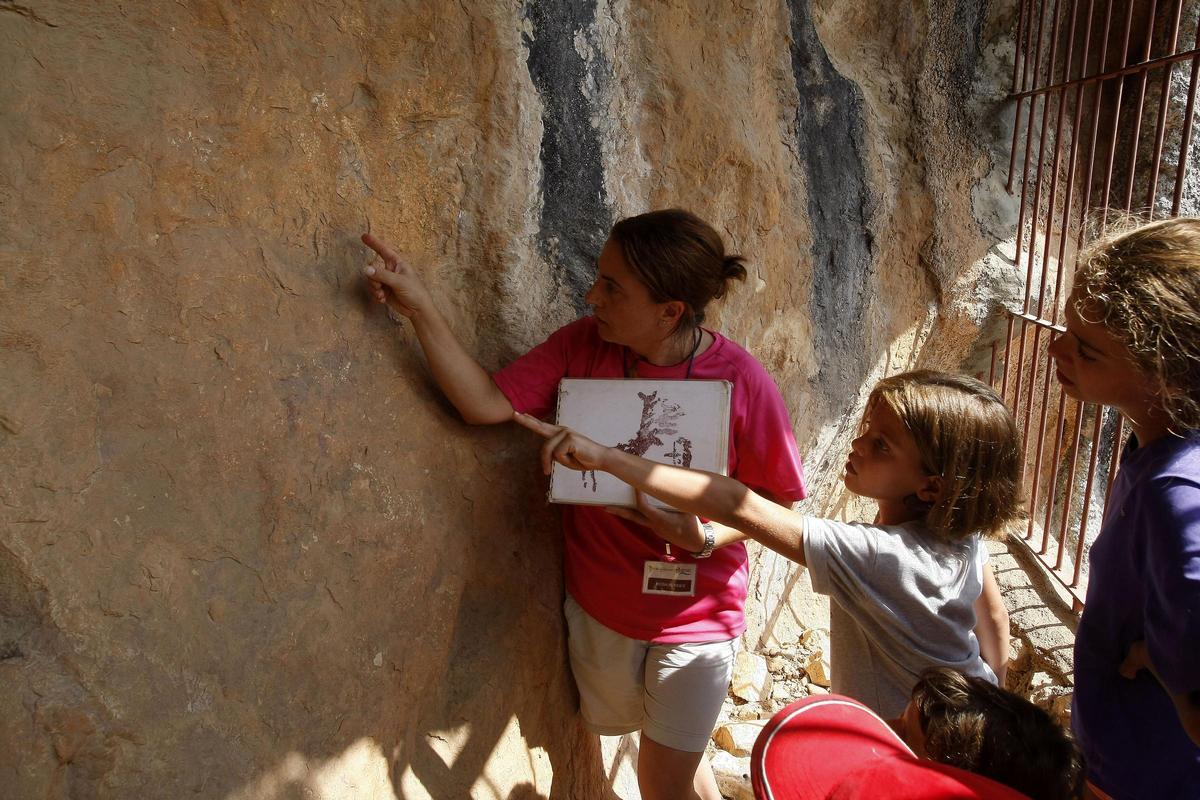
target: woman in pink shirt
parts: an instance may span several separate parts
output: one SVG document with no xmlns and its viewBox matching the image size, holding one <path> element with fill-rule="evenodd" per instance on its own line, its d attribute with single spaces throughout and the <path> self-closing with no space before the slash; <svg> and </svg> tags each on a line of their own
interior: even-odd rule
<svg viewBox="0 0 1200 800">
<path fill-rule="evenodd" d="M 740 257 L 726 254 L 721 237 L 706 223 L 686 211 L 665 209 L 618 221 L 599 255 L 596 280 L 585 297 L 594 313 L 569 324 L 497 373 L 489 376 L 454 336 L 416 272 L 373 235 L 362 238 L 384 261 L 365 270 L 373 296 L 411 320 L 437 383 L 469 424 L 509 422 L 515 410 L 544 418 L 554 410 L 559 381 L 565 377 L 729 380 L 732 384 L 729 474 L 784 505 L 805 497 L 803 471 L 785 405 L 773 380 L 753 357 L 729 339 L 701 326 L 706 306 L 746 274 Z M 689 515 L 662 513 L 642 503 L 637 510 L 564 506 L 566 598 L 570 657 L 585 722 L 595 733 L 614 736 L 641 730 L 638 764 L 639 785 L 644 798 L 721 798 L 703 752 L 727 690 L 738 638 L 745 628 L 744 611 L 748 574 L 742 533 Z M 665 559 L 696 566 L 691 583 L 670 594 L 644 592 L 644 570 Z"/>
</svg>

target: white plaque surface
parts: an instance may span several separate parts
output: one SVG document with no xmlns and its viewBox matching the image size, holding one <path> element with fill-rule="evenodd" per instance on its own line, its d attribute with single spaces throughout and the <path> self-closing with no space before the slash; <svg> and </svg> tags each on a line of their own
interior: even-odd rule
<svg viewBox="0 0 1200 800">
<path fill-rule="evenodd" d="M 703 380 L 567 379 L 560 381 L 556 424 L 567 426 L 596 441 L 658 462 L 727 474 L 730 401 L 732 385 L 729 381 Z M 628 506 L 636 505 L 632 487 L 604 472 L 577 472 L 555 463 L 552 470 L 549 498 L 553 503 Z"/>
</svg>

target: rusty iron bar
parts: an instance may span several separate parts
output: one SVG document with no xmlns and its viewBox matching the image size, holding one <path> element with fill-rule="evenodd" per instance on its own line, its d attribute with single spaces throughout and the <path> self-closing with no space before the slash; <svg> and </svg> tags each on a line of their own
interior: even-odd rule
<svg viewBox="0 0 1200 800">
<path fill-rule="evenodd" d="M 1014 320 L 1010 310 L 1008 317 L 1006 327 L 1006 334 L 1003 365 L 1003 370 L 1000 392 L 1002 399 L 1006 397 L 1007 392 L 1010 358 Z"/>
<path fill-rule="evenodd" d="M 1080 581 L 1082 566 L 1082 550 L 1090 516 L 1092 493 L 1094 492 L 1103 419 L 1103 407 L 1087 404 L 1095 409 L 1095 422 L 1093 428 L 1091 442 L 1091 450 L 1081 510 L 1081 520 L 1079 526 L 1079 541 L 1078 552 L 1072 578 L 1069 585 L 1076 588 Z M 1084 406 L 1081 404 L 1079 413 L 1083 414 Z"/>
<path fill-rule="evenodd" d="M 1052 501 L 1053 494 L 1058 478 L 1065 427 L 1065 402 L 1066 396 L 1060 386 L 1058 407 L 1057 426 L 1052 453 L 1056 454 L 1052 461 L 1051 471 L 1047 485 L 1047 498 L 1045 504 L 1046 511 L 1043 526 L 1042 542 L 1039 551 L 1043 553 L 1047 551 L 1051 526 L 1055 505 Z M 1059 561 L 1061 561 L 1062 542 L 1059 540 Z M 1062 513 L 1066 514 L 1066 508 Z"/>
<path fill-rule="evenodd" d="M 1052 321 L 1056 321 L 1060 303 L 1066 253 L 1066 244 L 1070 234 L 1071 216 L 1079 139 L 1079 132 L 1082 119 L 1084 85 L 1078 84 L 1075 90 L 1075 111 L 1072 123 L 1072 136 L 1070 154 L 1068 165 L 1062 222 L 1062 228 L 1060 233 L 1054 293 L 1051 308 Z M 1086 72 L 1088 59 L 1090 53 L 1091 37 L 1087 36 L 1085 41 L 1080 63 L 1080 74 Z M 1095 0 L 1089 0 L 1089 6 L 1084 30 L 1091 31 L 1093 22 L 1095 7 Z M 1085 221 L 1081 218 L 1081 230 Z"/>
<path fill-rule="evenodd" d="M 1078 456 L 1080 447 L 1083 415 L 1083 406 L 1076 402 L 1074 406 L 1075 412 L 1072 438 L 1071 461 L 1068 473 L 1066 495 L 1063 503 L 1058 535 L 1059 551 L 1055 566 L 1056 571 L 1061 568 L 1066 546 L 1066 534 L 1071 510 L 1073 506 L 1074 479 L 1078 472 Z M 1079 563 L 1082 559 L 1082 554 L 1085 531 L 1080 530 L 1075 555 L 1075 563 Z"/>
<path fill-rule="evenodd" d="M 1021 70 L 1021 86 L 1023 90 L 1030 79 L 1030 54 L 1033 50 L 1030 46 L 1030 41 L 1033 36 L 1033 20 L 1031 19 L 1025 29 L 1025 43 L 1022 47 L 1020 33 L 1016 39 L 1016 45 L 1019 51 L 1014 60 L 1013 73 L 1015 78 L 1016 66 L 1022 65 L 1020 50 L 1025 49 L 1024 70 Z M 1016 104 L 1016 117 L 1013 123 L 1013 145 L 1008 156 L 1008 193 L 1013 194 L 1013 179 L 1016 174 L 1016 144 L 1020 135 L 1021 127 L 1021 109 L 1025 107 L 1019 100 Z M 1021 6 L 1021 19 L 1025 19 L 1025 5 L 1033 9 L 1033 0 L 1029 0 L 1026 4 Z M 1044 6 L 1039 12 L 1039 17 L 1046 12 Z M 1038 42 L 1042 35 L 1039 21 Z M 1033 114 L 1033 102 L 1030 101 L 1030 113 Z"/>
<path fill-rule="evenodd" d="M 1153 219 L 1163 147 L 1165 142 L 1166 124 L 1170 100 L 1170 89 L 1175 63 L 1164 66 L 1159 92 L 1160 96 L 1155 135 L 1154 155 L 1152 161 L 1151 175 L 1148 185 L 1146 205 L 1148 209 L 1148 217 Z M 1182 21 L 1183 0 L 1177 0 L 1174 16 L 1173 31 L 1169 50 L 1172 54 L 1177 50 L 1180 28 Z"/>
<path fill-rule="evenodd" d="M 1137 108 L 1134 118 L 1134 130 L 1133 141 L 1129 151 L 1129 159 L 1124 208 L 1126 212 L 1132 211 L 1133 194 L 1141 131 L 1144 114 L 1145 97 L 1149 74 L 1147 70 L 1141 70 L 1139 76 L 1139 86 Z M 1153 39 L 1154 24 L 1157 17 L 1157 0 L 1151 0 L 1150 20 L 1147 29 L 1144 51 L 1141 61 L 1144 63 L 1149 60 Z"/>
<path fill-rule="evenodd" d="M 1102 201 L 1101 206 L 1103 210 L 1101 224 L 1102 228 L 1106 226 L 1111 192 L 1111 183 L 1119 131 L 1120 109 L 1124 92 L 1124 81 L 1117 81 L 1117 93 L 1113 115 L 1112 137 L 1110 142 L 1107 166 L 1104 182 L 1104 188 L 1101 195 Z M 1129 41 L 1131 33 L 1134 2 L 1129 0 L 1125 26 L 1125 30 L 1121 60 L 1122 66 L 1129 66 L 1128 59 Z"/>
<path fill-rule="evenodd" d="M 1044 248 L 1040 273 L 1037 315 L 1040 319 L 1045 311 L 1048 273 L 1054 229 L 1055 204 L 1057 199 L 1061 143 L 1067 96 L 1065 90 L 1057 93 L 1058 103 L 1045 225 Z M 1032 536 L 1038 498 L 1038 491 L 1044 450 L 1051 376 L 1048 364 L 1044 370 L 1038 427 L 1037 442 L 1033 451 L 1034 455 L 1027 536 Z M 1043 326 L 1037 325 L 1034 331 L 1032 354 L 1033 367 L 1029 383 L 1029 397 L 1024 413 L 1023 440 L 1028 448 L 1030 425 L 1033 413 L 1034 387 L 1040 361 L 1040 340 Z M 1072 0 L 1071 5 L 1068 44 L 1063 66 L 1063 79 L 1070 79 L 1074 58 L 1074 42 L 1079 9 L 1078 0 Z M 1061 262 L 1056 267 L 1056 274 L 1061 276 Z M 1045 553 L 1045 536 L 1039 552 Z M 1065 231 L 1059 233 L 1060 242 L 1065 239 Z M 1057 18 L 1054 32 L 1057 43 Z M 1034 226 L 1036 231 L 1037 218 L 1035 213 Z M 1053 81 L 1053 68 L 1049 77 Z M 1039 205 L 1035 199 L 1035 211 Z M 1052 485 L 1046 491 L 1052 491 Z M 1086 65 L 1081 66 L 1081 73 Z"/>
<path fill-rule="evenodd" d="M 1018 12 L 1018 23 L 1015 41 L 1018 49 L 1017 55 L 1014 59 L 1012 83 L 1012 92 L 1016 92 L 1019 84 L 1018 79 L 1022 62 L 1019 55 L 1019 51 L 1021 38 L 1024 31 L 1025 21 L 1025 11 L 1031 0 L 1020 0 Z"/>
<path fill-rule="evenodd" d="M 1037 442 L 1034 449 L 1034 464 L 1033 479 L 1031 483 L 1029 530 L 1031 535 L 1037 500 L 1038 481 L 1041 470 L 1045 441 L 1045 436 L 1048 419 L 1048 410 L 1053 370 L 1047 353 L 1046 359 L 1039 358 L 1036 363 L 1045 365 L 1043 370 L 1041 405 L 1039 412 L 1039 418 Z M 1039 326 L 1035 331 L 1035 342 L 1044 328 Z M 1047 486 L 1047 497 L 1053 490 L 1053 483 Z M 1045 531 L 1041 551 L 1045 552 Z M 1040 352 L 1035 349 L 1034 353 L 1036 358 Z M 1061 423 L 1058 430 L 1061 439 Z M 1036 366 L 1033 378 L 1036 379 Z M 1055 460 L 1055 469 L 1058 461 Z"/>
<path fill-rule="evenodd" d="M 1050 184 L 1046 217 L 1046 229 L 1040 276 L 1037 316 L 1042 317 L 1045 307 L 1047 282 L 1054 228 L 1054 212 L 1057 199 L 1061 141 L 1066 107 L 1066 91 L 1060 91 L 1057 95 L 1058 105 L 1052 159 L 1050 171 Z M 1071 19 L 1067 52 L 1064 64 L 1064 77 L 1069 77 L 1070 69 L 1074 54 L 1074 40 L 1078 9 L 1078 0 L 1071 0 Z M 1034 225 L 1036 230 L 1036 203 L 1035 205 Z"/>
<path fill-rule="evenodd" d="M 1091 141 L 1088 158 L 1086 176 L 1083 183 L 1084 200 L 1081 209 L 1078 248 L 1083 248 L 1087 229 L 1086 221 L 1091 205 L 1091 190 L 1100 122 L 1100 115 L 1105 84 L 1101 81 L 1095 83 L 1096 89 L 1093 105 L 1091 129 Z M 1107 61 L 1108 49 L 1108 41 L 1111 29 L 1112 13 L 1114 0 L 1107 0 L 1104 28 L 1101 51 L 1096 67 L 1102 71 Z"/>
<path fill-rule="evenodd" d="M 1104 511 L 1107 515 L 1112 486 L 1116 475 L 1123 450 L 1124 434 L 1124 417 L 1117 411 L 1117 418 L 1116 427 L 1113 438 L 1113 443 L 1107 478 L 1104 503 Z"/>
<path fill-rule="evenodd" d="M 1180 208 L 1188 158 L 1198 82 L 1200 75 L 1200 22 L 1198 22 L 1197 30 L 1194 42 L 1192 64 L 1188 95 L 1182 123 L 1182 131 L 1177 170 L 1175 188 L 1172 205 L 1172 215 L 1178 215 Z"/>
<path fill-rule="evenodd" d="M 1026 26 L 1026 9 L 1032 5 L 1032 0 L 1022 0 L 1019 7 L 1018 26 L 1015 42 L 1016 46 L 1013 69 L 1013 78 L 1011 92 L 1016 92 L 1019 86 L 1023 89 L 1028 79 L 1028 48 L 1022 46 L 1022 37 L 1027 26 L 1031 31 L 1032 25 Z M 1013 129 L 1013 140 L 1010 149 L 1010 158 L 1006 190 L 1011 194 L 1013 190 L 1013 181 L 1019 128 L 1020 130 L 1023 102 L 1017 101 Z M 1022 72 L 1022 49 L 1025 55 L 1024 68 Z M 1020 83 L 1017 82 L 1020 75 Z"/>
<path fill-rule="evenodd" d="M 1032 151 L 1033 126 L 1036 115 L 1037 98 L 1030 102 L 1030 113 L 1026 131 L 1021 184 L 1021 201 L 1018 217 L 1015 258 L 1014 262 L 1019 269 L 1021 259 L 1021 246 L 1023 238 L 1027 199 L 1027 190 L 1029 179 L 1029 168 Z M 1039 15 L 1037 53 L 1035 57 L 1033 81 L 1036 86 L 1040 74 L 1042 37 L 1045 15 L 1045 3 L 1043 3 Z M 1032 259 L 1027 270 L 1026 289 L 1021 311 L 1028 311 L 1029 307 L 1032 278 Z M 1044 148 L 1044 134 L 1041 144 Z M 1055 0 L 1056 7 L 1059 0 Z"/>
<path fill-rule="evenodd" d="M 1044 312 L 1055 208 L 1058 186 L 1058 174 L 1062 128 L 1065 115 L 1065 92 L 1047 95 L 1043 110 L 1042 140 L 1039 144 L 1038 167 L 1035 180 L 1033 210 L 1029 252 L 1030 272 L 1035 254 L 1043 170 L 1045 163 L 1045 140 L 1048 129 L 1050 99 L 1057 99 L 1057 115 L 1050 169 L 1050 184 L 1048 192 L 1043 255 L 1040 271 L 1037 316 L 1041 317 Z M 1037 383 L 1042 326 L 1034 326 L 1027 400 L 1023 410 L 1022 441 L 1028 446 L 1034 411 L 1035 385 Z M 1031 511 L 1036 507 L 1046 424 L 1046 403 L 1049 397 L 1049 369 L 1043 377 L 1042 405 L 1038 409 L 1039 416 L 1037 442 L 1033 450 L 1034 459 L 1030 501 Z M 1069 78 L 1074 52 L 1074 34 L 1078 13 L 1078 0 L 1071 0 L 1070 32 L 1063 70 L 1063 78 Z M 1060 27 L 1059 4 L 1056 0 L 1054 11 L 1048 80 L 1053 80 Z M 1031 513 L 1028 522 L 1030 536 L 1035 517 Z"/>
<path fill-rule="evenodd" d="M 1041 199 L 1042 176 L 1045 163 L 1045 150 L 1050 114 L 1049 104 L 1050 96 L 1046 94 L 1043 98 L 1041 128 L 1038 145 L 1037 167 L 1035 175 L 1028 252 L 1028 263 L 1023 311 L 1027 313 L 1030 309 L 1034 262 L 1037 246 L 1037 220 Z M 1047 75 L 1049 80 L 1053 80 L 1058 43 L 1061 0 L 1054 0 L 1050 38 L 1051 44 L 1047 62 Z M 1015 382 L 1013 413 L 1017 414 L 1021 412 L 1020 404 L 1022 377 L 1021 365 L 1025 364 L 1026 327 L 1022 326 Z M 1034 376 L 1031 377 L 1028 391 L 1029 401 L 1025 408 L 1022 441 L 1028 441 L 1030 410 L 1032 405 Z M 1020 261 L 1020 242 L 1024 232 L 1023 220 L 1018 221 L 1018 268 Z M 1027 168 L 1022 185 L 1022 212 L 1024 207 L 1028 177 Z M 1030 124 L 1028 134 L 1032 134 L 1032 127 L 1036 106 L 1036 98 L 1031 103 Z M 1035 328 L 1033 347 L 1033 353 L 1037 352 L 1039 329 Z M 1026 169 L 1030 150 L 1027 135 L 1026 152 Z M 1035 84 L 1039 71 L 1040 61 L 1035 67 Z M 1039 38 L 1039 59 L 1041 42 Z"/>
</svg>

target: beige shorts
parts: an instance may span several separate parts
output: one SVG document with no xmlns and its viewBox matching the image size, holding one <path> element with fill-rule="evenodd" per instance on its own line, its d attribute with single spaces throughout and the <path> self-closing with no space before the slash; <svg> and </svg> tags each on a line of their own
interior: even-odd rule
<svg viewBox="0 0 1200 800">
<path fill-rule="evenodd" d="M 626 637 L 607 628 L 592 618 L 568 595 L 564 607 L 569 633 L 569 651 L 572 670 L 579 691 L 582 717 L 590 730 L 601 735 L 620 735 L 639 730 L 656 743 L 687 752 L 702 752 L 706 747 L 729 686 L 737 647 L 737 639 L 714 642 L 658 644 Z"/>
</svg>

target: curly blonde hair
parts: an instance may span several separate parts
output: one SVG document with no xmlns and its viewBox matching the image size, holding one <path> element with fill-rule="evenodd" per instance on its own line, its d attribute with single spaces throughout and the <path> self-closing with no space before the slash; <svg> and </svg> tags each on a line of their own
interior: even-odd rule
<svg viewBox="0 0 1200 800">
<path fill-rule="evenodd" d="M 913 437 L 926 473 L 942 477 L 942 490 L 937 500 L 920 509 L 927 528 L 935 535 L 954 542 L 976 532 L 997 538 L 1023 517 L 1022 482 L 1023 463 L 1019 431 L 1008 408 L 998 394 L 985 383 L 968 376 L 928 370 L 916 370 L 882 379 L 871 392 L 864 421 L 876 403 L 887 403 Z"/>
<path fill-rule="evenodd" d="M 1171 218 L 1130 228 L 1127 224 L 1093 242 L 1080 256 L 1074 281 L 1076 311 L 1083 317 L 1104 325 L 1111 335 L 1127 348 L 1136 366 L 1150 380 L 1175 433 L 1200 428 L 1200 218 Z"/>
</svg>

